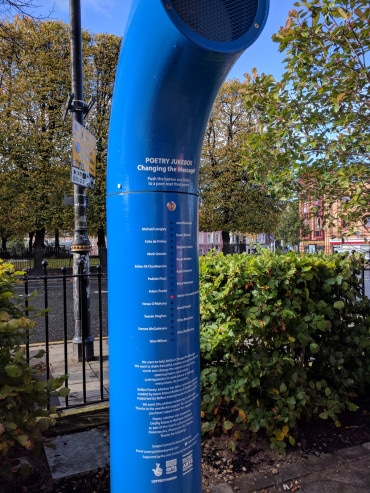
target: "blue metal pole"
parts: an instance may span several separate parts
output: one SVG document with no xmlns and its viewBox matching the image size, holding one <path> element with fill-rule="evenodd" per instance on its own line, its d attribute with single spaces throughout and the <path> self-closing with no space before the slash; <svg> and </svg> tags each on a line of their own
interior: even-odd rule
<svg viewBox="0 0 370 493">
<path fill-rule="evenodd" d="M 108 307 L 110 374 L 111 491 L 115 493 L 134 491 L 141 493 L 201 493 L 199 306 L 197 234 L 198 198 L 197 194 L 199 162 L 205 128 L 216 95 L 229 70 L 245 48 L 257 38 L 266 20 L 268 0 L 136 0 L 134 4 L 123 40 L 113 98 L 109 139 L 107 181 L 108 287 Z"/>
</svg>

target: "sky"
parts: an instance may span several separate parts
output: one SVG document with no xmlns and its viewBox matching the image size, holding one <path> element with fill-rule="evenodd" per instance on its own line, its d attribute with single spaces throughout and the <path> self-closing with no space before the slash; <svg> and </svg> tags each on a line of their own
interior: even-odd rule
<svg viewBox="0 0 370 493">
<path fill-rule="evenodd" d="M 261 73 L 272 74 L 278 80 L 284 71 L 283 64 L 284 55 L 278 51 L 278 44 L 273 42 L 271 38 L 273 34 L 277 33 L 280 27 L 285 25 L 286 19 L 296 0 L 270 0 L 269 15 L 265 26 L 259 38 L 249 47 L 245 51 L 235 64 L 229 74 L 227 78 L 237 78 L 243 82 L 245 73 L 250 73 L 254 66 Z M 81 20 L 82 28 L 86 29 L 93 33 L 108 33 L 123 36 L 131 4 L 138 0 L 80 0 L 81 6 Z M 41 6 L 39 11 L 47 17 L 69 23 L 69 0 L 40 0 L 36 3 Z"/>
</svg>

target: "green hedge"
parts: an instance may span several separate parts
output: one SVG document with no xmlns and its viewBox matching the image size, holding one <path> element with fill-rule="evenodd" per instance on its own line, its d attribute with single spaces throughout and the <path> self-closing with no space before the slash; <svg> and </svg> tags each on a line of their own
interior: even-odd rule
<svg viewBox="0 0 370 493">
<path fill-rule="evenodd" d="M 358 256 L 289 254 L 279 255 L 266 251 L 256 256 L 238 255 L 227 256 L 211 254 L 200 259 L 201 337 L 201 376 L 203 431 L 207 432 L 219 427 L 234 432 L 235 438 L 242 429 L 253 431 L 265 430 L 271 441 L 271 447 L 283 452 L 287 442 L 294 444 L 294 429 L 298 419 L 332 418 L 339 427 L 339 414 L 346 409 L 356 409 L 350 397 L 363 393 L 370 382 L 370 300 L 362 296 L 359 278 L 363 260 Z"/>
</svg>

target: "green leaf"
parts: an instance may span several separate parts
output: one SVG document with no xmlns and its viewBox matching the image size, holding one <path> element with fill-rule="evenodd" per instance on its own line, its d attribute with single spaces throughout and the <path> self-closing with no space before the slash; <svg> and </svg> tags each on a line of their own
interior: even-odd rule
<svg viewBox="0 0 370 493">
<path fill-rule="evenodd" d="M 343 301 L 339 300 L 340 301 L 336 301 L 333 306 L 334 306 L 335 309 L 341 310 L 343 309 L 345 305 Z"/>
<path fill-rule="evenodd" d="M 22 374 L 22 370 L 19 366 L 15 365 L 7 365 L 5 368 L 6 373 L 9 377 L 14 378 L 20 377 Z"/>
<path fill-rule="evenodd" d="M 58 390 L 58 396 L 62 397 L 63 398 L 68 396 L 70 392 L 70 389 L 66 387 L 63 387 Z"/>
<path fill-rule="evenodd" d="M 29 436 L 25 434 L 21 434 L 16 437 L 19 444 L 27 449 L 31 449 L 32 447 L 32 441 L 31 441 Z"/>
<path fill-rule="evenodd" d="M 18 394 L 18 390 L 7 385 L 5 385 L 1 388 L 0 389 L 0 400 L 3 400 L 7 398 L 8 397 L 16 396 Z"/>
<path fill-rule="evenodd" d="M 333 14 L 335 17 L 336 11 L 342 19 L 347 20 L 350 16 L 350 14 L 346 12 L 343 8 L 339 7 L 335 8 Z"/>
<path fill-rule="evenodd" d="M 354 403 L 350 402 L 348 402 L 347 406 L 350 411 L 357 411 L 359 408 L 359 406 Z"/>
<path fill-rule="evenodd" d="M 280 394 L 282 394 L 286 392 L 287 390 L 287 385 L 286 387 L 285 383 L 281 383 L 280 388 L 279 387 Z"/>
<path fill-rule="evenodd" d="M 216 426 L 216 422 L 214 421 L 207 421 L 202 423 L 202 432 L 204 433 L 209 432 L 214 430 Z"/>
<path fill-rule="evenodd" d="M 223 423 L 223 428 L 227 431 L 228 431 L 233 428 L 234 424 L 231 421 L 227 420 Z"/>
<path fill-rule="evenodd" d="M 236 448 L 236 444 L 234 440 L 230 440 L 227 445 L 227 448 L 231 450 L 233 452 L 235 452 Z"/>
<path fill-rule="evenodd" d="M 259 378 L 255 378 L 251 383 L 251 387 L 254 388 L 259 387 L 261 383 Z"/>
<path fill-rule="evenodd" d="M 50 427 L 50 418 L 48 417 L 39 417 L 36 421 L 37 425 L 41 432 L 43 432 L 47 431 Z"/>
<path fill-rule="evenodd" d="M 34 358 L 39 359 L 43 357 L 45 355 L 46 351 L 42 349 L 40 349 L 37 353 L 32 356 Z"/>
<path fill-rule="evenodd" d="M 316 343 L 311 343 L 310 346 L 310 350 L 312 354 L 317 354 L 320 350 L 320 346 Z"/>
<path fill-rule="evenodd" d="M 295 446 L 296 442 L 294 438 L 293 436 L 292 438 L 291 434 L 288 439 L 290 445 Z"/>
</svg>

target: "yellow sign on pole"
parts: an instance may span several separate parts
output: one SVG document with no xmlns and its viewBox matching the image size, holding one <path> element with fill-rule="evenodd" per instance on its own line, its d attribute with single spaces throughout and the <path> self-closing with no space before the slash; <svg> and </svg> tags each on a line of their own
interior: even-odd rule
<svg viewBox="0 0 370 493">
<path fill-rule="evenodd" d="M 75 184 L 93 189 L 95 184 L 96 168 L 96 138 L 81 125 L 81 124 L 74 120 L 73 123 L 73 138 L 72 161 L 71 181 Z"/>
</svg>

